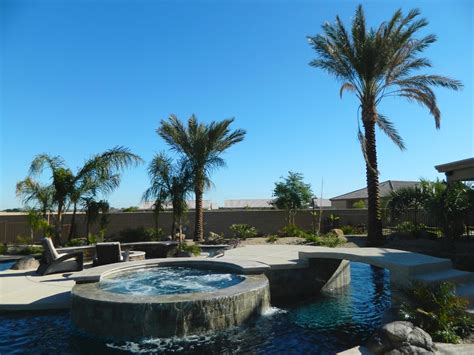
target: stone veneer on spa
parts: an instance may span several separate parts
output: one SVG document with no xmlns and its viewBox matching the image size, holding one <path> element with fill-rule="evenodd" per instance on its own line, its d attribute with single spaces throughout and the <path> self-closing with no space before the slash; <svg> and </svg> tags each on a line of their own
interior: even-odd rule
<svg viewBox="0 0 474 355">
<path fill-rule="evenodd" d="M 262 313 L 270 307 L 270 298 L 269 283 L 267 277 L 261 273 L 257 275 L 243 275 L 244 280 L 236 285 L 209 292 L 198 292 L 183 294 L 145 296 L 141 295 L 131 295 L 107 292 L 100 288 L 99 282 L 85 283 L 79 283 L 72 289 L 72 321 L 79 328 L 93 335 L 131 338 L 150 337 L 164 337 L 181 336 L 204 333 L 208 331 L 224 329 L 241 324 L 249 319 Z M 217 271 L 236 272 L 221 263 L 215 263 L 205 262 L 205 268 L 212 264 Z M 119 272 L 125 272 L 127 268 L 120 268 Z M 176 265 L 183 266 L 182 262 Z"/>
</svg>

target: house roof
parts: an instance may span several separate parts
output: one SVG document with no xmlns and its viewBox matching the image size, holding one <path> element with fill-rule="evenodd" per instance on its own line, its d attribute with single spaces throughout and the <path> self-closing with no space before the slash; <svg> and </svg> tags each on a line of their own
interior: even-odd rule
<svg viewBox="0 0 474 355">
<path fill-rule="evenodd" d="M 331 200 L 329 199 L 322 199 L 315 197 L 313 197 L 314 201 L 315 199 L 316 207 L 331 207 L 332 205 Z"/>
<path fill-rule="evenodd" d="M 445 173 L 448 182 L 452 181 L 463 180 L 474 180 L 474 158 L 467 159 L 456 161 L 444 164 L 435 166 L 436 170 L 439 172 Z"/>
<path fill-rule="evenodd" d="M 271 205 L 272 199 L 234 199 L 230 200 L 225 200 L 224 203 L 224 208 L 272 208 L 273 206 Z"/>
<path fill-rule="evenodd" d="M 211 200 L 203 200 L 203 209 L 207 210 L 216 208 L 216 204 L 213 204 Z M 148 210 L 153 209 L 153 206 L 154 202 L 143 202 L 139 207 L 140 210 Z M 186 203 L 188 209 L 190 210 L 195 208 L 195 201 L 193 200 L 187 200 Z M 169 203 L 164 206 L 164 209 L 172 209 L 172 205 Z"/>
<path fill-rule="evenodd" d="M 388 180 L 379 184 L 380 197 L 388 196 L 390 192 L 395 191 L 401 188 L 413 187 L 419 184 L 419 182 L 413 181 L 402 181 Z M 338 196 L 334 197 L 330 199 L 331 201 L 346 200 L 352 200 L 367 199 L 368 195 L 367 188 L 363 188 L 358 190 L 357 190 Z"/>
</svg>

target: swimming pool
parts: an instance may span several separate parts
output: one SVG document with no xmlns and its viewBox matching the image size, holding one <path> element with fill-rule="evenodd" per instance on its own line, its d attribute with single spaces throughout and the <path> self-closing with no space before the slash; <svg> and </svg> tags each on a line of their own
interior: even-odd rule
<svg viewBox="0 0 474 355">
<path fill-rule="evenodd" d="M 88 336 L 79 332 L 71 325 L 69 312 L 63 312 L 22 315 L 0 315 L 0 353 L 11 354 L 31 353 L 100 354 L 152 353 L 215 354 L 251 353 L 268 354 L 280 353 L 305 354 L 333 354 L 361 343 L 380 325 L 383 311 L 390 306 L 389 271 L 358 263 L 351 263 L 351 285 L 335 293 L 325 294 L 315 299 L 283 309 L 271 309 L 267 314 L 241 326 L 200 336 L 191 336 L 183 338 L 150 338 L 135 342 L 114 340 Z"/>
</svg>

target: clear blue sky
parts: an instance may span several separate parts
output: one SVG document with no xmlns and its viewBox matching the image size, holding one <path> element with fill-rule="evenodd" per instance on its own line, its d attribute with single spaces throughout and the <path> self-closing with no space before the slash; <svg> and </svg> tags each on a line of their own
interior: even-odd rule
<svg viewBox="0 0 474 355">
<path fill-rule="evenodd" d="M 222 203 L 223 199 L 271 197 L 274 182 L 289 171 L 301 172 L 319 195 L 321 179 L 324 178 L 324 197 L 331 197 L 365 186 L 365 168 L 356 135 L 356 101 L 348 94 L 341 100 L 339 96 L 339 84 L 325 73 L 307 65 L 314 56 L 305 36 L 319 33 L 323 21 L 333 21 L 337 13 L 348 24 L 359 1 L 111 1 L 44 1 L 0 0 L 1 44 L 1 209 L 17 207 L 21 204 L 14 195 L 15 183 L 26 177 L 32 157 L 42 152 L 62 156 L 74 171 L 87 157 L 117 145 L 125 145 L 149 162 L 155 153 L 168 148 L 155 132 L 160 120 L 172 113 L 185 120 L 194 112 L 199 119 L 207 122 L 235 116 L 234 127 L 248 130 L 245 141 L 230 149 L 224 156 L 228 166 L 212 175 L 215 187 L 204 197 Z M 432 166 L 474 156 L 473 139 L 473 4 L 467 1 L 363 1 L 369 25 L 378 25 L 400 7 L 406 11 L 417 6 L 430 23 L 427 32 L 435 33 L 439 39 L 425 54 L 433 61 L 433 72 L 461 79 L 466 87 L 462 92 L 436 90 L 442 115 L 441 130 L 437 131 L 427 110 L 399 99 L 385 102 L 380 109 L 394 121 L 407 146 L 407 151 L 401 152 L 382 134 L 378 135 L 380 180 L 412 180 L 441 177 Z M 108 197 L 113 207 L 137 205 L 147 185 L 146 164 L 125 173 L 120 188 Z"/>
</svg>

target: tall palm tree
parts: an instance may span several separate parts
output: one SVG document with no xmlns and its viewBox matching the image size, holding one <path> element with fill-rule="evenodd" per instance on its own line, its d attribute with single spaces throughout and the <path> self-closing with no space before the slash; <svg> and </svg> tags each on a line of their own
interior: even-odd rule
<svg viewBox="0 0 474 355">
<path fill-rule="evenodd" d="M 158 153 L 149 164 L 148 171 L 152 185 L 144 192 L 142 199 L 145 201 L 155 200 L 155 206 L 160 206 L 170 200 L 173 208 L 173 217 L 172 221 L 171 234 L 173 239 L 178 232 L 180 237 L 182 234 L 182 217 L 186 209 L 186 197 L 193 187 L 193 171 L 187 160 L 183 159 L 174 164 L 171 158 L 167 157 L 165 153 Z M 158 229 L 156 221 L 155 227 Z"/>
<path fill-rule="evenodd" d="M 400 10 L 396 11 L 390 20 L 381 24 L 377 29 L 367 28 L 362 6 L 357 7 L 351 28 L 348 32 L 338 16 L 334 24 L 325 23 L 322 27 L 324 33 L 308 38 L 310 44 L 317 53 L 317 58 L 309 64 L 314 67 L 323 69 L 341 81 L 340 96 L 345 91 L 351 91 L 358 97 L 363 131 L 359 128 L 358 136 L 366 164 L 366 171 L 368 194 L 368 244 L 376 244 L 381 240 L 382 232 L 375 127 L 379 127 L 401 150 L 405 148 L 403 140 L 387 117 L 378 111 L 378 105 L 386 97 L 402 97 L 425 106 L 434 118 L 436 128 L 440 127 L 440 113 L 432 87 L 439 86 L 456 90 L 462 87 L 461 82 L 443 76 L 427 74 L 413 75 L 414 71 L 432 66 L 429 60 L 418 55 L 437 39 L 432 34 L 419 38 L 414 36 L 429 23 L 424 19 L 420 19 L 418 10 L 411 10 L 405 17 Z"/>
<path fill-rule="evenodd" d="M 30 167 L 29 178 L 39 175 L 47 167 L 51 171 L 52 181 L 51 187 L 53 191 L 53 200 L 56 208 L 55 229 L 55 242 L 59 245 L 61 239 L 63 214 L 70 202 L 74 205 L 73 222 L 77 208 L 77 204 L 82 197 L 87 196 L 96 196 L 98 192 L 105 193 L 110 192 L 118 186 L 120 181 L 120 176 L 118 172 L 131 165 L 141 163 L 141 158 L 123 147 L 116 147 L 101 154 L 96 155 L 87 161 L 81 169 L 75 174 L 65 166 L 64 160 L 58 156 L 50 156 L 46 154 L 41 154 L 35 157 Z"/>
<path fill-rule="evenodd" d="M 245 130 L 239 129 L 232 131 L 229 128 L 234 119 L 226 119 L 218 122 L 214 121 L 207 125 L 203 123 L 198 123 L 197 118 L 193 115 L 189 118 L 187 128 L 175 115 L 171 115 L 167 121 L 162 120 L 157 132 L 171 147 L 175 151 L 184 154 L 192 168 L 194 175 L 195 209 L 195 223 L 194 240 L 203 241 L 203 194 L 206 187 L 210 182 L 210 174 L 215 169 L 225 166 L 225 161 L 221 158 L 221 154 L 230 147 L 244 139 L 246 132 Z"/>
</svg>

